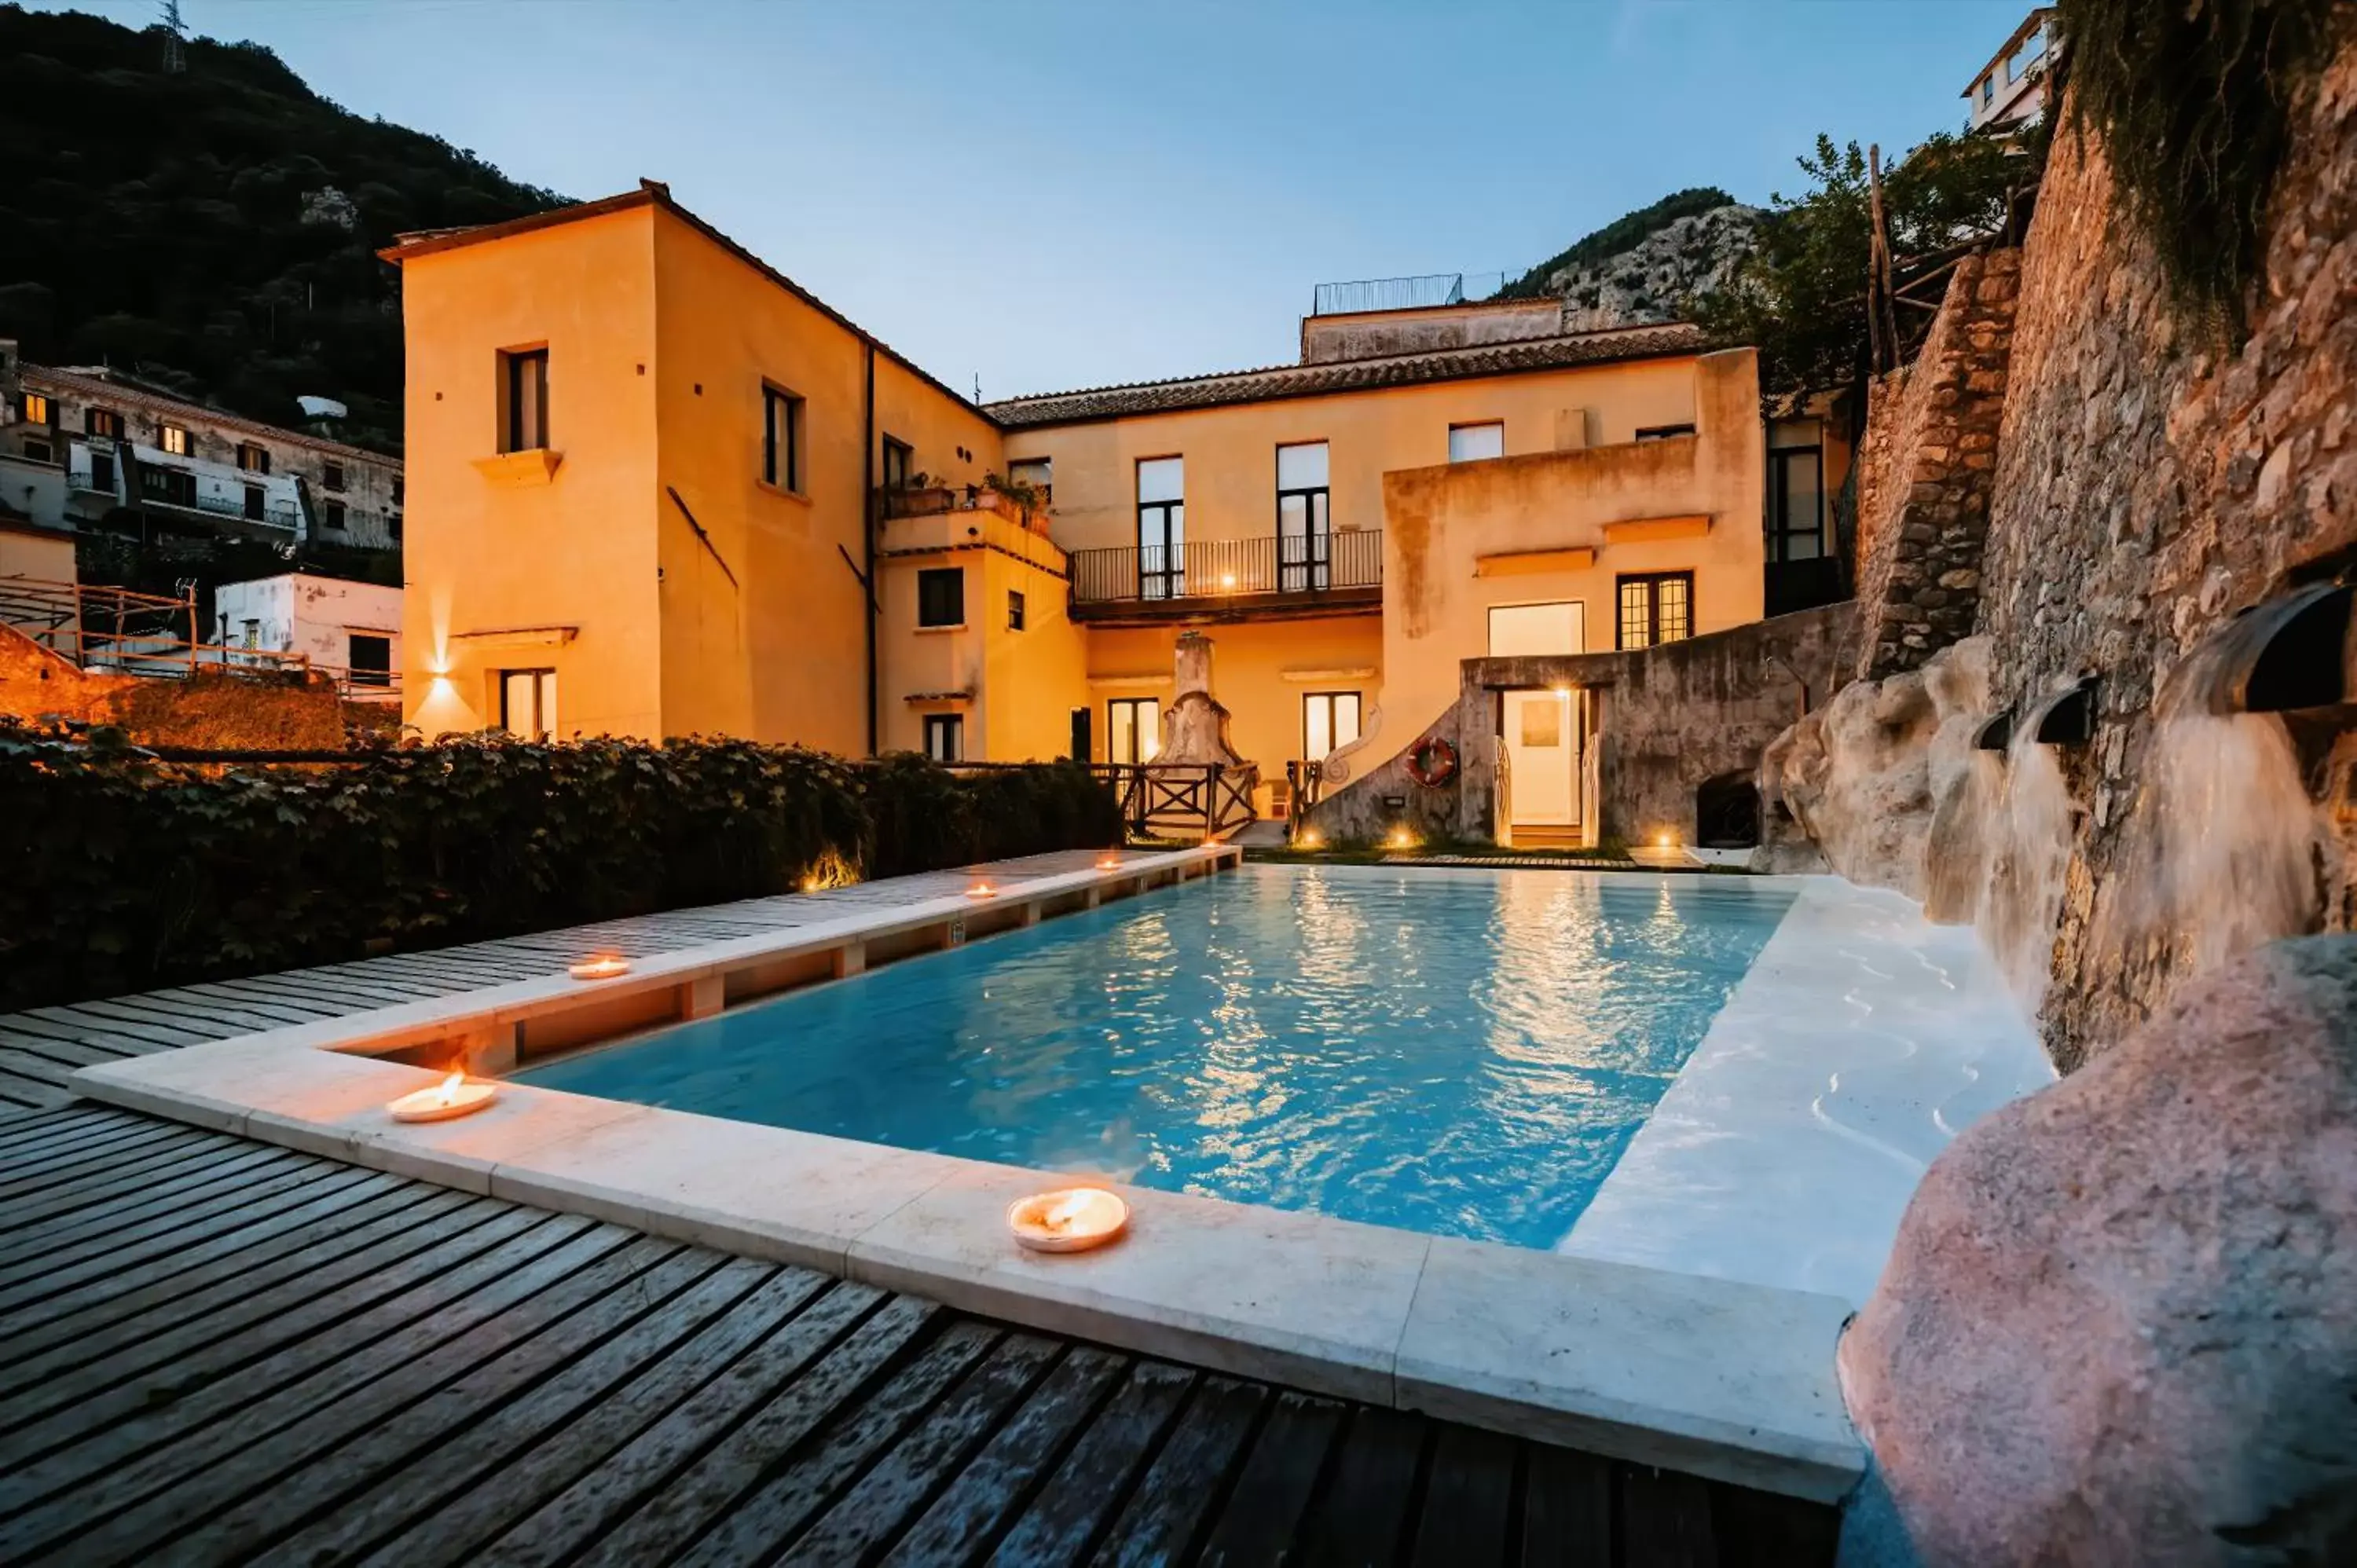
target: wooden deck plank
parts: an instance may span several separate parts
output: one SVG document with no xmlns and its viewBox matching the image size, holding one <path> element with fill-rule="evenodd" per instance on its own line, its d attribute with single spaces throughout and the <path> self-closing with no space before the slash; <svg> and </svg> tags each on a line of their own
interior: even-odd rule
<svg viewBox="0 0 2357 1568">
<path fill-rule="evenodd" d="M 88 1106 L 0 1120 L 0 1249 L 48 1273 L 1 1276 L 0 1561 L 374 1563 L 382 1568 L 585 1561 L 999 1563 L 1502 1562 L 1814 1567 L 1833 1558 L 1833 1510 L 1019 1330 L 867 1287 L 152 1120 Z"/>
<path fill-rule="evenodd" d="M 1225 1508 L 1204 1547 L 1201 1559 L 1208 1564 L 1242 1564 L 1274 1561 L 1297 1538 L 1328 1459 L 1347 1421 L 1350 1408 L 1341 1402 L 1288 1391 L 1278 1398 L 1245 1460 Z"/>
<path fill-rule="evenodd" d="M 1610 1463 L 1592 1455 L 1544 1445 L 1532 1445 L 1527 1455 L 1522 1536 L 1516 1560 L 1523 1568 L 1585 1568 L 1588 1564 L 1613 1561 L 1614 1478 Z"/>
<path fill-rule="evenodd" d="M 1127 1365 L 1123 1356 L 1082 1346 L 1072 1350 L 982 1451 L 963 1466 L 912 1526 L 900 1535 L 883 1562 L 903 1567 L 973 1561 L 984 1544 L 996 1541 L 1118 1382 Z"/>
<path fill-rule="evenodd" d="M 587 1415 L 595 1404 L 714 1321 L 729 1314 L 759 1288 L 781 1273 L 791 1275 L 802 1301 L 823 1286 L 821 1276 L 739 1259 L 726 1261 L 538 1386 L 502 1402 L 482 1381 L 461 1395 L 494 1394 L 490 1408 L 464 1412 L 464 1428 L 405 1457 L 369 1487 L 297 1532 L 271 1543 L 272 1556 L 297 1563 L 350 1562 L 415 1518 L 463 1501 L 475 1489 L 506 1493 L 515 1486 L 514 1461 L 548 1432 Z M 448 1415 L 453 1402 L 438 1394 L 432 1402 L 437 1414 Z M 498 1476 L 497 1487 L 481 1487 L 484 1476 Z M 500 1378 L 512 1376 L 514 1366 L 500 1368 Z"/>
<path fill-rule="evenodd" d="M 281 1455 L 243 1465 L 215 1466 L 205 1474 L 210 1492 L 237 1498 L 234 1505 L 193 1529 L 184 1523 L 166 1538 L 175 1550 L 218 1562 L 248 1559 L 306 1520 L 382 1477 L 402 1479 L 408 1466 L 462 1438 L 468 1425 L 542 1380 L 555 1376 L 715 1274 L 726 1262 L 723 1255 L 700 1248 L 674 1248 L 666 1253 L 652 1238 L 643 1238 L 565 1283 L 579 1304 L 535 1324 L 522 1324 L 520 1337 L 483 1355 L 479 1345 L 447 1346 L 400 1372 L 383 1402 L 398 1413 L 355 1413 L 347 1404 L 325 1409 L 273 1440 Z M 156 1499 L 159 1508 L 181 1499 L 181 1517 L 188 1518 L 185 1483 Z M 305 1455 L 332 1447 L 333 1465 L 307 1463 Z M 404 1391 L 423 1386 L 425 1392 L 404 1408 L 396 1403 Z M 510 1309 L 539 1316 L 540 1302 Z M 242 1467 L 244 1473 L 221 1483 L 219 1477 Z"/>
<path fill-rule="evenodd" d="M 1502 1565 L 1507 1560 L 1519 1444 L 1503 1435 L 1462 1426 L 1442 1426 L 1437 1435 L 1411 1560 L 1421 1568 L 1453 1568 L 1457 1565 Z"/>
<path fill-rule="evenodd" d="M 1306 1563 L 1383 1563 L 1390 1561 L 1408 1526 L 1417 1493 L 1417 1476 L 1426 1442 L 1433 1436 L 1435 1423 L 1405 1412 L 1364 1406 L 1357 1410 L 1334 1460 L 1333 1472 L 1306 1528 Z"/>
<path fill-rule="evenodd" d="M 693 1506 L 685 1487 L 672 1478 L 835 1344 L 864 1327 L 867 1343 L 884 1337 L 888 1355 L 931 1317 L 920 1305 L 898 1309 L 877 1328 L 872 1316 L 887 1298 L 866 1287 L 841 1283 L 669 1412 L 642 1430 L 608 1460 L 511 1528 L 472 1559 L 482 1563 L 542 1564 L 570 1560 L 646 1501 L 652 1515 Z"/>
<path fill-rule="evenodd" d="M 44 1023 L 63 1033 L 61 1038 L 78 1038 L 84 1030 L 101 1036 L 118 1036 L 144 1040 L 157 1047 L 173 1047 L 206 1042 L 220 1036 L 160 1023 L 141 1013 L 118 1007 L 111 1002 L 81 1003 L 71 1007 L 48 1007 L 29 1010 L 12 1016 L 12 1024 L 24 1027 Z"/>
<path fill-rule="evenodd" d="M 179 1047 L 185 1041 L 160 1041 L 126 1033 L 95 1020 L 85 1019 L 78 1023 L 61 1023 L 22 1012 L 0 1016 L 11 1035 L 28 1035 L 70 1043 L 94 1045 L 119 1051 L 127 1056 L 140 1056 Z"/>
<path fill-rule="evenodd" d="M 0 1029 L 0 1047 L 76 1068 L 127 1059 L 135 1054 L 119 1048 L 81 1040 L 68 1041 Z"/>
<path fill-rule="evenodd" d="M 474 1562 L 490 1541 L 595 1470 L 602 1475 L 608 1458 L 660 1422 L 808 1305 L 831 1283 L 791 1269 L 778 1272 L 723 1316 L 702 1328 L 676 1351 L 638 1371 L 631 1380 L 529 1447 L 514 1445 L 500 1466 L 498 1487 L 470 1486 L 382 1543 L 365 1562 L 379 1568 L 446 1568 Z"/>
<path fill-rule="evenodd" d="M 890 1300 L 803 1375 L 777 1391 L 764 1404 L 668 1483 L 582 1561 L 619 1567 L 670 1555 L 721 1519 L 724 1528 L 680 1559 L 682 1563 L 745 1561 L 753 1542 L 777 1542 L 848 1474 L 907 1423 L 999 1337 L 997 1329 L 955 1324 L 901 1374 L 864 1402 L 854 1397 L 935 1321 L 939 1312 L 906 1297 Z M 756 1492 L 755 1484 L 806 1438 L 846 1410 L 849 1417 L 816 1452 Z"/>
<path fill-rule="evenodd" d="M 1144 1474 L 1094 1561 L 1125 1568 L 1176 1561 L 1185 1556 L 1209 1507 L 1216 1501 L 1254 1432 L 1269 1390 L 1219 1374 L 1203 1377 L 1159 1455 Z"/>
<path fill-rule="evenodd" d="M 1186 1369 L 1151 1361 L 1135 1364 L 1060 1466 L 1000 1541 L 990 1561 L 1006 1568 L 1023 1568 L 1040 1563 L 1071 1563 L 1082 1561 L 1129 1493 L 1133 1483 L 1177 1419 L 1199 1378 Z"/>
<path fill-rule="evenodd" d="M 290 1274 L 323 1293 L 336 1282 L 335 1264 L 376 1239 L 411 1233 L 424 1246 L 432 1236 L 422 1230 L 465 1206 L 464 1194 L 425 1190 L 400 1178 L 363 1172 L 350 1181 L 326 1176 L 295 1205 L 225 1238 L 198 1244 L 147 1273 L 135 1288 L 93 1287 L 45 1304 L 43 1315 L 11 1315 L 11 1332 L 0 1339 L 0 1363 L 24 1380 L 49 1377 L 136 1348 L 156 1357 L 181 1354 L 189 1341 L 205 1344 L 223 1336 L 236 1320 L 217 1315 L 264 1295 Z M 250 1308 L 265 1314 L 286 1310 L 294 1302 L 276 1299 Z M 144 1329 L 135 1320 L 156 1314 Z"/>
<path fill-rule="evenodd" d="M 251 1399 L 242 1377 L 208 1384 L 193 1395 L 167 1404 L 152 1417 L 120 1423 L 59 1458 L 101 1461 L 69 1498 L 31 1509 L 0 1529 L 0 1562 L 33 1552 L 65 1536 L 87 1562 L 117 1560 L 152 1546 L 157 1529 L 169 1530 L 178 1514 L 148 1506 L 156 1494 L 181 1483 L 192 1466 L 178 1445 L 148 1441 L 167 1422 L 178 1431 L 203 1424 L 202 1449 L 214 1456 L 276 1455 L 268 1440 L 319 1411 L 337 1408 L 342 1395 L 407 1369 L 442 1346 L 466 1348 L 474 1333 L 517 1304 L 538 1301 L 542 1312 L 575 1297 L 566 1283 L 628 1246 L 632 1238 L 616 1227 L 589 1227 L 521 1263 L 497 1254 L 439 1278 L 429 1288 L 442 1297 L 370 1342 Z M 522 1238 L 525 1242 L 553 1226 L 543 1221 Z M 0 1479 L 0 1490 L 14 1487 L 13 1477 Z M 309 1360 L 314 1347 L 296 1347 Z M 91 1519 L 109 1520 L 93 1530 Z"/>
<path fill-rule="evenodd" d="M 364 1355 L 401 1327 L 455 1310 L 455 1305 L 478 1284 L 532 1270 L 567 1240 L 577 1240 L 586 1226 L 566 1226 L 529 1212 L 494 1213 L 481 1224 L 350 1290 L 350 1314 L 296 1338 L 274 1341 L 256 1359 L 252 1338 L 215 1347 L 171 1366 L 171 1380 L 118 1388 L 66 1407 L 9 1439 L 18 1452 L 46 1455 L 39 1462 L 0 1474 L 0 1517 L 59 1493 L 112 1477 L 127 1460 L 164 1449 L 178 1437 L 289 1388 L 305 1387 L 316 1397 L 330 1398 L 365 1380 Z"/>
</svg>

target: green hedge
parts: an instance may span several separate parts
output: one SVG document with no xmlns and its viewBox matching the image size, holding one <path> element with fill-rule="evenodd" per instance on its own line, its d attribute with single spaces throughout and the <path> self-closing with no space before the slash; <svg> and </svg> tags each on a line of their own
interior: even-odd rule
<svg viewBox="0 0 2357 1568">
<path fill-rule="evenodd" d="M 345 960 L 372 951 L 424 948 L 1060 848 L 1117 843 L 1122 822 L 1110 793 L 1071 762 L 958 775 L 909 755 L 858 765 L 806 749 L 694 740 L 655 746 L 600 739 L 546 745 L 474 736 L 379 752 L 364 763 L 238 770 L 156 762 L 103 731 L 86 745 L 3 725 L 0 731 L 0 1010 Z"/>
</svg>

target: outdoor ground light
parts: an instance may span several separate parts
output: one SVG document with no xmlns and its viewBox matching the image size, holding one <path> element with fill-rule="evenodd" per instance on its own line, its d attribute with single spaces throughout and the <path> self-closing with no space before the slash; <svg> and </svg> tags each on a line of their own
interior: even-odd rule
<svg viewBox="0 0 2357 1568">
<path fill-rule="evenodd" d="M 1395 849 L 1405 849 L 1413 847 L 1415 841 L 1410 832 L 1404 826 L 1394 828 L 1388 838 L 1388 847 Z"/>
<path fill-rule="evenodd" d="M 615 978 L 630 972 L 630 964 L 627 959 L 616 954 L 606 954 L 571 964 L 566 972 L 576 980 L 593 981 Z"/>
<path fill-rule="evenodd" d="M 490 1081 L 468 1081 L 464 1070 L 454 1070 L 436 1086 L 400 1096 L 388 1103 L 388 1110 L 395 1121 L 405 1122 L 431 1122 L 464 1116 L 487 1107 L 496 1098 L 497 1085 Z"/>
<path fill-rule="evenodd" d="M 1119 1195 L 1101 1187 L 1081 1187 L 1039 1193 L 1017 1200 L 1007 1209 L 1007 1224 L 1017 1243 L 1028 1250 L 1045 1252 L 1073 1252 L 1090 1250 L 1113 1240 L 1125 1230 L 1130 1208 Z"/>
<path fill-rule="evenodd" d="M 1317 829 L 1303 829 L 1297 841 L 1299 847 L 1314 849 L 1322 846 L 1322 836 Z"/>
</svg>

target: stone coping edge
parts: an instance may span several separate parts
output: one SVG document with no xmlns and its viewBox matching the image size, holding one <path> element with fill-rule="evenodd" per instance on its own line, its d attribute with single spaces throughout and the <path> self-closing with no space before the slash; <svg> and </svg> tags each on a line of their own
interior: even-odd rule
<svg viewBox="0 0 2357 1568">
<path fill-rule="evenodd" d="M 396 1124 L 385 1101 L 436 1081 L 438 1070 L 371 1058 L 369 1041 L 414 1039 L 423 1020 L 385 1015 L 439 1009 L 444 1027 L 588 990 L 561 976 L 558 993 L 537 980 L 87 1068 L 70 1080 L 88 1098 L 439 1185 L 621 1223 L 669 1239 L 822 1270 L 1023 1325 L 1330 1395 L 1405 1409 L 1824 1503 L 1845 1497 L 1865 1468 L 1835 1380 L 1834 1348 L 1850 1309 L 1838 1298 L 1115 1185 L 1133 1207 L 1129 1234 L 1100 1251 L 1056 1257 L 1023 1252 L 1008 1237 L 1003 1215 L 1015 1197 L 1076 1178 L 508 1083 L 489 1110 L 452 1122 Z M 1022 883 L 1020 897 L 1050 897 L 1164 866 L 1232 864 L 1232 848 L 1217 846 Z M 668 985 L 748 962 L 741 940 L 650 960 L 641 973 Z M 839 923 L 906 929 L 964 907 L 962 896 Z M 815 927 L 754 940 L 762 956 L 823 946 Z"/>
</svg>

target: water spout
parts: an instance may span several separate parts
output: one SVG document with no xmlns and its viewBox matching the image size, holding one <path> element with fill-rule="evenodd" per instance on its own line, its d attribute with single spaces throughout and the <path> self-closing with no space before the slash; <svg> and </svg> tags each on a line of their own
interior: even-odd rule
<svg viewBox="0 0 2357 1568">
<path fill-rule="evenodd" d="M 2352 641 L 2352 587 L 2322 582 L 2305 586 L 2246 610 L 2217 630 L 2192 651 L 2171 676 L 2178 705 L 2220 714 L 2284 712 L 2343 703 L 2357 688 L 2357 641 Z"/>
<path fill-rule="evenodd" d="M 2053 950 L 2075 830 L 2075 811 L 2054 746 L 2041 739 L 2053 710 L 2084 690 L 2084 683 L 2074 680 L 2050 693 L 2011 732 L 2001 779 L 1995 775 L 1996 757 L 1975 758 L 1982 776 L 1973 781 L 1989 803 L 1984 879 L 1975 922 L 2018 1001 L 2033 1015 L 2041 1003 L 2051 976 Z"/>
</svg>

